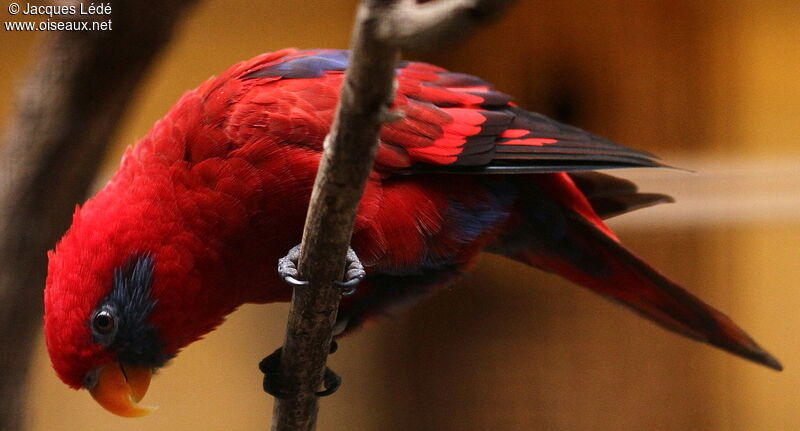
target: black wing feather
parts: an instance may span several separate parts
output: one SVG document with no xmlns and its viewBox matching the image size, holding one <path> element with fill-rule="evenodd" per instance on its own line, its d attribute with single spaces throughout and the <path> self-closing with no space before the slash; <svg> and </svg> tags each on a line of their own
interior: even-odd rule
<svg viewBox="0 0 800 431">
<path fill-rule="evenodd" d="M 481 131 L 467 138 L 455 162 L 444 166 L 417 162 L 404 173 L 520 174 L 588 171 L 610 169 L 641 167 L 665 167 L 654 155 L 617 144 L 613 142 L 591 134 L 576 127 L 564 124 L 540 114 L 529 112 L 516 107 L 506 106 L 495 110 L 486 109 L 479 112 L 487 119 L 481 126 Z M 503 134 L 507 130 L 517 131 L 513 137 Z"/>
</svg>

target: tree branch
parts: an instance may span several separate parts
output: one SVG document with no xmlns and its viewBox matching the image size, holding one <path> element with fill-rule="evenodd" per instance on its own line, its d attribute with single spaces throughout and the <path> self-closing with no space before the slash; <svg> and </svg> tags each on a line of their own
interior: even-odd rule
<svg viewBox="0 0 800 431">
<path fill-rule="evenodd" d="M 52 247 L 68 226 L 75 203 L 84 199 L 112 134 L 146 69 L 169 39 L 175 24 L 188 5 L 196 0 L 147 1 L 137 0 L 118 1 L 112 3 L 112 30 L 51 32 L 19 92 L 16 111 L 5 133 L 0 162 L 0 293 L 0 397 L 0 429 L 19 429 L 22 423 L 25 382 L 33 343 L 42 318 L 42 293 L 46 271 L 46 251 Z M 63 17 L 73 21 L 80 17 Z"/>
<path fill-rule="evenodd" d="M 378 29 L 378 36 L 387 43 L 403 49 L 424 50 L 432 49 L 443 44 L 466 37 L 476 26 L 491 21 L 510 4 L 512 0 L 454 0 L 419 3 L 415 0 L 386 1 L 386 11 Z"/>
<path fill-rule="evenodd" d="M 420 4 L 410 0 L 364 0 L 359 7 L 351 43 L 352 52 L 331 131 L 325 142 L 325 147 L 312 194 L 301 246 L 301 255 L 298 269 L 302 277 L 309 281 L 309 285 L 294 289 L 280 367 L 285 385 L 298 395 L 288 399 L 275 399 L 272 429 L 278 431 L 314 430 L 318 407 L 316 393 L 321 383 L 340 299 L 340 291 L 331 281 L 341 279 L 358 204 L 374 160 L 382 121 L 394 117 L 388 110 L 393 99 L 394 69 L 401 47 L 434 47 L 456 36 L 463 36 L 465 30 L 495 14 L 509 0 L 444 0 Z"/>
</svg>

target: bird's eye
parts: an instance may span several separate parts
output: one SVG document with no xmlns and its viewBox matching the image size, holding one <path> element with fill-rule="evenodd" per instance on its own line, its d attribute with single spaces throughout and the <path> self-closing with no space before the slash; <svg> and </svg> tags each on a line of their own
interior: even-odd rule
<svg viewBox="0 0 800 431">
<path fill-rule="evenodd" d="M 115 331 L 116 325 L 115 320 L 111 312 L 105 309 L 100 309 L 94 316 L 92 322 L 93 329 L 100 335 L 106 335 L 110 334 Z"/>
</svg>

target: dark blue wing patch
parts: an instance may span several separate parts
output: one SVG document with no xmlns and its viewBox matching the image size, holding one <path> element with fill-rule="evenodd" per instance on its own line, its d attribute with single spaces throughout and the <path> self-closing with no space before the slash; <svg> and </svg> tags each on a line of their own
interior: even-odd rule
<svg viewBox="0 0 800 431">
<path fill-rule="evenodd" d="M 309 55 L 304 51 L 301 56 L 288 59 L 261 69 L 256 70 L 244 76 L 244 79 L 260 78 L 265 77 L 277 77 L 285 79 L 293 79 L 316 78 L 322 77 L 325 72 L 334 71 L 344 71 L 348 64 L 349 58 L 349 52 L 341 50 L 334 50 L 330 51 L 324 51 Z"/>
<path fill-rule="evenodd" d="M 486 232 L 508 218 L 511 206 L 518 194 L 512 184 L 505 182 L 487 182 L 487 187 L 491 190 L 486 201 L 476 201 L 469 204 L 454 200 L 450 201 L 443 217 L 447 220 L 453 220 L 458 228 L 455 239 L 459 244 L 467 245 L 474 241 Z"/>
<path fill-rule="evenodd" d="M 437 85 L 444 87 L 452 87 L 456 88 L 463 87 L 484 87 L 491 88 L 492 85 L 482 79 L 475 76 L 462 73 L 442 71 L 437 73 L 437 79 L 434 83 Z"/>
</svg>

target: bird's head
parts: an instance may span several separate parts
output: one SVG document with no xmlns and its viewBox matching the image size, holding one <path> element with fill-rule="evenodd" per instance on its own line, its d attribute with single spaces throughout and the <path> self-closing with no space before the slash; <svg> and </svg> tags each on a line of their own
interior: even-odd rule
<svg viewBox="0 0 800 431">
<path fill-rule="evenodd" d="M 45 307 L 44 326 L 47 347 L 54 370 L 66 384 L 75 389 L 87 389 L 104 408 L 118 415 L 131 417 L 146 415 L 149 409 L 137 405 L 147 390 L 152 372 L 162 366 L 182 348 L 216 327 L 235 306 L 205 295 L 204 285 L 200 283 L 199 267 L 214 267 L 214 262 L 204 258 L 199 250 L 205 243 L 195 236 L 173 228 L 175 221 L 163 222 L 159 215 L 129 211 L 136 205 L 123 199 L 110 199 L 103 191 L 75 213 L 72 226 L 49 256 L 48 272 L 44 296 Z M 159 205 L 140 205 L 150 211 Z"/>
<path fill-rule="evenodd" d="M 151 294 L 154 277 L 154 255 L 144 252 L 132 252 L 126 256 L 100 249 L 76 249 L 72 247 L 75 241 L 68 235 L 55 252 L 51 252 L 45 294 L 45 329 L 46 341 L 52 363 L 59 377 L 72 388 L 86 388 L 105 409 L 122 416 L 143 416 L 150 410 L 137 404 L 147 390 L 153 370 L 163 365 L 171 355 L 166 350 L 157 327 L 150 320 L 157 301 Z"/>
</svg>

